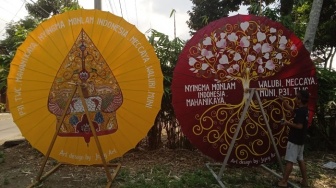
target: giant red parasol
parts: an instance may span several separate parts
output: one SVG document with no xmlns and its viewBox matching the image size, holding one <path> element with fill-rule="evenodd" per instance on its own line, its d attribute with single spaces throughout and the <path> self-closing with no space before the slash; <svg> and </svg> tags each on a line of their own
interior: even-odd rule
<svg viewBox="0 0 336 188">
<path fill-rule="evenodd" d="M 223 161 L 226 155 L 243 110 L 249 96 L 247 89 L 252 88 L 268 88 L 258 92 L 270 126 L 280 155 L 284 155 L 287 141 L 288 127 L 280 125 L 280 120 L 284 117 L 290 120 L 291 116 L 289 111 L 282 108 L 282 103 L 277 96 L 283 95 L 293 107 L 296 91 L 303 89 L 308 89 L 311 95 L 309 103 L 310 117 L 311 122 L 317 98 L 317 80 L 315 74 L 315 68 L 306 49 L 300 39 L 282 25 L 265 17 L 250 15 L 237 15 L 220 19 L 209 24 L 197 32 L 186 45 L 181 54 L 174 71 L 172 87 L 173 101 L 175 112 L 183 132 L 194 145 L 204 153 L 218 161 Z M 254 99 L 249 107 L 228 162 L 229 165 L 252 166 L 275 161 L 275 153 L 261 110 Z"/>
</svg>

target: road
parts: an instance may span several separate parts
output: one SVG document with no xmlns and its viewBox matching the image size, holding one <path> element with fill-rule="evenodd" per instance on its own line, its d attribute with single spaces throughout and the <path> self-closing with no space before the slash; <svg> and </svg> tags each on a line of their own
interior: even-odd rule
<svg viewBox="0 0 336 188">
<path fill-rule="evenodd" d="M 9 140 L 21 139 L 23 138 L 19 129 L 13 121 L 11 113 L 0 113 L 0 145 Z"/>
</svg>

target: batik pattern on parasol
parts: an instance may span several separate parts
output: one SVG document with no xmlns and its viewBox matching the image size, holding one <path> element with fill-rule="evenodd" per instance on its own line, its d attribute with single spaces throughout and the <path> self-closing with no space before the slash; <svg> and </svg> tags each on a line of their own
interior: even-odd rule
<svg viewBox="0 0 336 188">
<path fill-rule="evenodd" d="M 39 25 L 36 29 L 29 34 L 23 44 L 19 47 L 11 64 L 8 80 L 8 86 L 9 106 L 15 122 L 21 131 L 23 136 L 36 148 L 45 154 L 49 147 L 58 122 L 62 123 L 55 143 L 49 156 L 61 162 L 87 165 L 103 163 L 89 124 L 90 119 L 96 131 L 106 161 L 111 160 L 122 155 L 136 146 L 140 140 L 144 138 L 151 127 L 161 106 L 161 99 L 163 92 L 163 78 L 159 61 L 152 47 L 144 35 L 133 25 L 127 22 L 122 18 L 107 12 L 96 10 L 76 10 L 53 16 Z M 72 97 L 71 94 L 77 86 L 80 86 L 86 104 L 82 103 L 80 92 L 76 91 Z M 66 114 L 63 120 L 61 114 Z M 69 108 L 65 107 L 69 101 Z M 86 105 L 88 113 L 84 110 Z"/>
</svg>

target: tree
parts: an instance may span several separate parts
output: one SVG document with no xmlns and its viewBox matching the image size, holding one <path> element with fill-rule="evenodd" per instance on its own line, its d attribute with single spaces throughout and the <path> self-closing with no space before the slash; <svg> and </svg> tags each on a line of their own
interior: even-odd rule
<svg viewBox="0 0 336 188">
<path fill-rule="evenodd" d="M 227 17 L 230 11 L 237 11 L 239 8 L 239 6 L 242 1 L 240 0 L 235 1 L 225 0 L 192 0 L 193 5 L 192 7 L 192 11 L 188 11 L 188 13 L 190 17 L 188 21 L 187 22 L 188 26 L 190 29 L 190 34 L 192 35 L 197 31 L 212 21 L 216 20 L 222 17 Z"/>
<path fill-rule="evenodd" d="M 317 30 L 313 48 L 312 54 L 315 59 L 319 57 L 322 61 L 320 65 L 324 68 L 330 70 L 331 70 L 332 67 L 333 57 L 335 57 L 336 51 L 336 40 L 335 36 L 336 24 L 336 11 L 335 13 L 336 6 L 336 2 L 334 1 L 323 1 L 322 11 L 321 12 L 319 22 L 318 30 Z"/>
<path fill-rule="evenodd" d="M 323 0 L 314 0 L 313 5 L 311 10 L 308 24 L 306 30 L 305 37 L 303 42 L 307 50 L 310 52 L 312 51 L 314 42 L 315 36 L 318 26 L 320 14 L 322 8 Z"/>
<path fill-rule="evenodd" d="M 29 33 L 37 27 L 40 22 L 44 19 L 49 17 L 54 14 L 63 12 L 68 10 L 72 10 L 80 8 L 77 0 L 59 0 L 55 1 L 43 0 L 38 0 L 38 2 L 33 4 L 26 4 L 28 11 L 29 15 L 22 19 L 17 22 L 12 22 L 6 25 L 6 34 L 4 39 L 0 42 L 0 46 L 4 48 L 8 51 L 8 54 L 0 54 L 0 87 L 1 91 L 6 90 L 7 82 L 7 78 L 9 71 L 10 67 L 10 63 L 14 57 L 15 53 L 17 49 L 24 41 Z M 46 6 L 50 4 L 50 7 Z"/>
<path fill-rule="evenodd" d="M 71 9 L 76 9 L 80 8 L 79 3 L 78 5 L 78 0 L 52 0 L 54 1 L 46 0 L 38 0 L 38 1 L 31 3 L 27 3 L 26 5 L 26 9 L 27 9 L 29 14 L 35 18 L 42 20 L 51 16 L 56 15 L 61 13 L 65 10 L 69 10 L 69 7 L 73 8 Z"/>
<path fill-rule="evenodd" d="M 9 68 L 10 62 L 13 57 L 13 55 L 11 54 L 1 54 L 0 57 L 0 63 L 1 61 L 0 68 L 0 81 L 1 95 L 4 94 L 3 91 L 4 90 L 6 89 L 7 77 L 9 72 Z M 3 88 L 5 89 L 2 89 Z"/>
<path fill-rule="evenodd" d="M 275 18 L 276 12 L 280 12 L 281 17 L 286 18 L 287 22 L 291 23 L 292 17 L 291 13 L 295 4 L 300 3 L 293 0 L 276 0 L 192 0 L 193 5 L 191 11 L 187 11 L 190 17 L 187 23 L 190 30 L 190 34 L 193 35 L 197 31 L 202 28 L 209 23 L 223 17 L 227 17 L 230 12 L 238 11 L 241 5 L 249 5 L 248 9 L 250 13 L 257 15 L 268 15 L 269 18 L 276 20 Z M 274 11 L 267 6 L 279 2 L 279 6 L 275 6 Z M 266 6 L 263 8 L 264 4 Z"/>
<path fill-rule="evenodd" d="M 18 22 L 14 22 L 7 24 L 6 29 L 6 36 L 0 43 L 2 46 L 6 47 L 7 51 L 11 52 L 15 52 L 17 48 L 21 45 L 29 33 L 30 32 L 35 29 L 40 22 L 32 17 L 29 16 L 24 19 L 19 20 Z"/>
<path fill-rule="evenodd" d="M 336 130 L 336 126 L 335 122 L 336 118 L 336 114 L 332 112 L 332 108 L 328 104 L 333 101 L 334 103 L 336 100 L 336 86 L 335 88 L 336 82 L 336 72 L 333 70 L 329 70 L 322 68 L 317 67 L 317 75 L 319 87 L 318 96 L 319 96 L 317 104 L 317 108 L 315 113 L 316 115 L 315 121 L 309 129 L 309 133 L 308 146 L 310 149 L 319 150 L 324 150 L 329 149 L 336 150 L 336 136 L 335 138 Z M 336 111 L 334 107 L 334 112 Z"/>
<path fill-rule="evenodd" d="M 22 43 L 25 39 L 29 33 L 31 31 L 37 26 L 39 22 L 35 19 L 30 17 L 26 17 L 26 19 L 21 19 L 20 21 L 13 23 L 8 24 L 6 30 L 6 37 L 4 40 L 0 41 L 0 45 L 5 48 L 8 52 L 8 54 L 1 54 L 0 57 L 1 68 L 0 73 L 1 71 L 0 78 L 0 87 L 1 89 L 6 88 L 7 84 L 7 78 L 9 71 L 11 62 L 14 57 L 16 50 Z"/>
</svg>

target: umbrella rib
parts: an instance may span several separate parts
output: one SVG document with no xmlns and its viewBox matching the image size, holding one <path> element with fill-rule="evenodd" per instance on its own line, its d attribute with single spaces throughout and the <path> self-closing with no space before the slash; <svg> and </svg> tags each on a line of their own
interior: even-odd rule
<svg viewBox="0 0 336 188">
<path fill-rule="evenodd" d="M 53 44 L 56 48 L 59 53 L 63 55 L 62 52 L 63 51 L 64 51 L 63 49 L 61 52 L 61 48 L 60 50 L 58 46 L 60 45 L 56 45 L 55 41 L 52 39 L 54 38 L 49 35 L 46 35 L 50 41 L 52 41 Z M 64 38 L 62 34 L 63 40 L 57 40 L 57 42 L 61 42 L 66 40 Z M 42 27 L 45 32 L 47 30 L 42 26 L 44 25 L 41 25 L 41 29 Z M 68 51 L 70 49 L 65 50 Z M 57 21 L 55 18 L 56 22 L 57 22 Z M 67 45 L 65 42 L 66 46 L 67 46 Z M 48 45 L 50 45 L 49 43 Z"/>
<path fill-rule="evenodd" d="M 26 133 L 23 133 L 23 135 L 28 134 L 35 129 L 41 127 L 40 124 L 42 124 L 42 123 L 49 115 L 50 114 L 43 116 L 39 116 L 41 117 L 38 122 L 37 122 L 33 125 L 32 126 L 30 130 L 31 131 L 27 131 Z M 52 126 L 52 124 L 53 124 L 57 121 L 54 121 L 50 123 L 48 127 Z M 42 137 L 42 136 L 38 138 L 35 143 L 37 143 Z M 48 129 L 46 128 L 44 132 L 44 133 L 47 132 Z M 55 127 L 56 129 L 56 125 L 55 123 Z M 41 126 L 44 127 L 46 126 Z M 41 134 L 44 135 L 46 134 Z M 29 141 L 31 141 L 30 139 Z M 34 145 L 33 143 L 32 145 Z"/>
<path fill-rule="evenodd" d="M 123 119 L 126 123 L 127 121 L 127 126 L 128 124 L 129 126 L 133 124 L 129 122 L 131 121 L 128 121 L 130 118 L 124 117 L 120 115 L 117 116 L 121 116 L 119 118 Z M 140 132 L 144 132 L 143 129 L 142 130 L 140 126 L 132 126 L 132 128 L 138 130 Z M 137 143 L 133 143 L 129 141 L 134 149 L 134 147 L 135 147 Z M 138 117 L 141 117 L 133 113 L 132 114 Z M 129 137 L 127 136 L 126 136 L 127 135 L 123 133 L 121 134 L 125 135 L 125 137 Z M 144 122 L 148 122 L 149 123 L 148 121 L 144 121 Z M 132 139 L 128 139 L 126 140 L 130 140 Z M 140 119 L 144 120 L 143 118 Z M 153 125 L 149 126 L 152 127 L 152 126 Z M 124 109 L 126 109 L 125 107 Z"/>
<path fill-rule="evenodd" d="M 35 111 L 40 110 L 46 107 L 44 106 L 46 105 L 42 105 L 42 106 L 38 108 L 33 111 L 29 112 L 31 113 L 27 113 L 24 115 L 29 115 L 35 113 Z M 43 100 L 41 99 L 35 99 L 37 100 L 33 100 L 26 103 L 24 104 L 28 104 L 39 100 Z M 20 120 L 22 118 L 15 118 L 16 120 Z M 13 106 L 11 107 L 15 107 L 17 106 Z"/>
<path fill-rule="evenodd" d="M 133 114 L 136 118 L 137 117 L 145 122 L 151 123 L 149 121 L 145 119 L 141 116 L 137 114 L 132 112 L 132 110 L 122 106 L 120 107 L 126 110 L 124 111 L 130 111 L 128 112 L 132 113 L 132 116 Z M 126 119 L 125 117 L 125 121 L 129 122 L 126 120 Z"/>
<path fill-rule="evenodd" d="M 38 63 L 51 69 L 57 71 L 56 69 L 51 66 L 48 65 L 52 63 L 44 63 L 39 60 L 36 58 L 32 56 L 29 57 L 34 60 L 32 61 L 36 64 L 37 61 Z M 35 71 L 33 72 L 37 72 L 35 69 L 34 70 L 29 68 L 29 66 L 26 66 L 25 69 Z M 24 51 L 20 48 L 19 47 L 17 51 L 19 51 L 23 53 L 25 53 L 25 51 Z M 39 72 L 38 73 L 44 74 L 46 75 L 50 75 L 46 73 L 48 72 Z M 12 63 L 11 62 L 11 66 L 15 66 L 19 67 L 20 66 Z"/>
<path fill-rule="evenodd" d="M 13 118 L 22 130 L 28 141 L 41 152 L 45 153 L 53 133 L 58 137 L 49 156 L 59 161 L 68 163 L 89 165 L 102 163 L 98 155 L 96 142 L 87 131 L 91 128 L 87 124 L 91 117 L 96 120 L 94 124 L 95 129 L 101 133 L 98 137 L 99 142 L 105 144 L 103 153 L 107 160 L 111 160 L 116 156 L 121 156 L 128 150 L 135 146 L 146 133 L 152 125 L 155 113 L 159 110 L 159 100 L 155 100 L 151 109 L 145 106 L 149 96 L 148 90 L 158 95 L 162 95 L 162 74 L 157 56 L 145 36 L 134 25 L 130 24 L 122 18 L 103 11 L 93 10 L 74 10 L 52 17 L 44 22 L 33 31 L 19 48 L 11 64 L 11 70 L 8 79 L 8 92 L 12 109 L 17 111 L 13 112 Z M 79 93 L 74 90 L 71 96 L 71 88 L 66 84 L 70 82 L 87 86 L 82 94 L 89 108 L 84 110 L 90 114 L 83 115 L 81 104 L 77 99 Z M 135 106 L 142 112 L 149 112 L 144 115 L 133 112 L 121 114 L 114 109 L 117 103 L 122 106 L 116 107 L 126 111 Z M 140 94 L 142 102 L 126 98 L 133 94 Z M 59 121 L 62 125 L 58 133 L 56 129 Z M 116 92 L 122 92 L 121 98 L 115 97 Z M 103 121 L 109 118 L 116 118 L 120 118 L 115 120 Z M 125 101 L 129 106 L 121 105 Z M 136 42 L 141 42 L 141 48 Z M 115 129 L 115 123 L 120 123 Z M 115 77 L 114 72 L 120 77 Z M 148 54 L 143 54 L 143 50 Z M 23 98 L 18 99 L 18 95 Z"/>
<path fill-rule="evenodd" d="M 29 79 L 25 79 L 25 81 L 26 81 L 30 82 L 28 81 L 39 83 L 50 83 L 50 81 L 45 80 L 41 80 L 35 79 L 37 80 Z M 10 77 L 6 78 L 9 80 L 13 80 L 16 81 L 16 78 L 8 78 Z"/>
<path fill-rule="evenodd" d="M 110 49 L 109 46 L 107 46 L 114 37 L 116 34 L 117 33 L 113 32 L 108 41 L 104 47 L 101 48 L 104 49 Z M 100 36 L 98 41 L 97 44 L 99 47 L 100 45 L 100 41 L 106 41 L 106 36 L 102 35 L 98 35 Z M 105 18 L 108 19 L 109 15 L 107 13 Z M 108 55 L 109 53 L 113 53 L 113 51 L 109 51 Z M 119 17 L 119 21 L 120 20 L 123 18 Z M 119 45 L 115 45 L 116 47 Z M 121 21 L 117 22 L 120 23 L 120 22 Z M 116 49 L 118 48 L 113 48 Z M 102 30 L 101 32 L 103 32 Z M 119 43 L 120 45 L 120 42 Z"/>
</svg>

